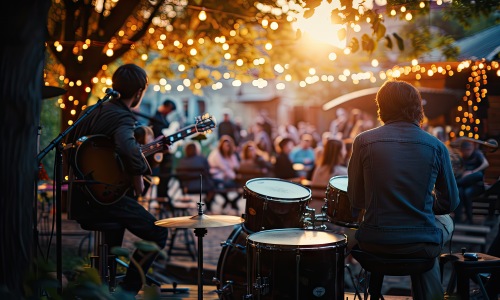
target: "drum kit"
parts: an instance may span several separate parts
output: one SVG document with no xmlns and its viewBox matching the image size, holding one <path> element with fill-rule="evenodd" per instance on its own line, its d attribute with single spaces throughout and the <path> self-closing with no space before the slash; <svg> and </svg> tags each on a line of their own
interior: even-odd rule
<svg viewBox="0 0 500 300">
<path fill-rule="evenodd" d="M 243 188 L 246 205 L 244 218 L 222 215 L 203 215 L 201 200 L 198 204 L 198 215 L 191 217 L 181 217 L 159 220 L 155 224 L 159 226 L 178 228 L 195 228 L 195 234 L 198 238 L 198 283 L 200 300 L 202 287 L 202 236 L 207 233 L 206 227 L 236 226 L 226 241 L 221 243 L 222 248 L 216 271 L 217 292 L 220 299 L 331 299 L 340 300 L 344 299 L 344 262 L 347 246 L 347 237 L 343 234 L 328 230 L 324 223 L 329 222 L 342 227 L 357 228 L 364 215 L 364 211 L 352 211 L 347 196 L 347 176 L 336 176 L 331 178 L 325 193 L 325 201 L 320 215 L 316 216 L 314 209 L 308 207 L 311 197 L 311 190 L 304 185 L 277 178 L 257 178 L 248 180 Z"/>
</svg>

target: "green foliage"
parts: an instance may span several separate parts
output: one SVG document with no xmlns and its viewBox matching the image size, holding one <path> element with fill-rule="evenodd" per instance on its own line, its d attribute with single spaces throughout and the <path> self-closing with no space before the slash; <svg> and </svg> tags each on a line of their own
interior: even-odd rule
<svg viewBox="0 0 500 300">
<path fill-rule="evenodd" d="M 40 120 L 40 130 L 39 151 L 43 150 L 50 145 L 51 141 L 55 139 L 59 135 L 60 131 L 60 127 L 61 119 L 60 120 L 61 111 L 56 104 L 58 99 L 46 99 L 42 101 L 42 106 Z M 49 177 L 53 180 L 53 171 L 55 155 L 55 150 L 46 155 L 42 161 L 43 165 L 46 170 Z"/>
<path fill-rule="evenodd" d="M 439 38 L 436 40 L 436 47 L 441 48 L 443 54 L 447 60 L 452 61 L 450 60 L 455 60 L 458 56 L 460 52 L 460 51 L 459 47 L 452 45 L 455 41 L 452 37 L 448 36 L 444 36 Z"/>
</svg>

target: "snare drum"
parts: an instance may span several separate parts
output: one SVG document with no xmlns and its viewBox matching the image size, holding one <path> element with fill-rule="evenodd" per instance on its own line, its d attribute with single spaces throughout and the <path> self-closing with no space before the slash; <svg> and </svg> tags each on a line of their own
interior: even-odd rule
<svg viewBox="0 0 500 300">
<path fill-rule="evenodd" d="M 244 225 L 247 230 L 251 232 L 257 232 L 263 230 L 286 228 L 302 228 L 304 224 L 304 216 L 306 212 L 307 205 L 311 199 L 311 190 L 299 184 L 276 178 L 255 178 L 246 182 L 243 195 L 246 200 L 245 219 Z"/>
<path fill-rule="evenodd" d="M 344 300 L 344 265 L 345 251 L 347 242 L 345 236 L 327 231 L 322 231 L 294 228 L 290 229 L 280 229 L 261 231 L 247 236 L 247 280 L 248 296 L 252 296 L 252 299 L 325 299 Z"/>
<path fill-rule="evenodd" d="M 327 197 L 327 216 L 332 223 L 340 226 L 352 228 L 359 228 L 359 224 L 363 219 L 365 212 L 365 210 L 352 209 L 349 200 L 347 193 L 348 179 L 347 175 L 333 176 L 329 182 L 326 193 Z"/>
</svg>

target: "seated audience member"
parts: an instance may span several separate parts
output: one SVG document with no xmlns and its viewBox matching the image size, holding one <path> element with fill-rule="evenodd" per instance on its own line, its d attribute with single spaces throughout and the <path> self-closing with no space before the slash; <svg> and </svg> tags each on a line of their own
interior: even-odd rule
<svg viewBox="0 0 500 300">
<path fill-rule="evenodd" d="M 243 144 L 241 154 L 241 158 L 239 170 L 243 172 L 247 171 L 252 172 L 261 172 L 263 175 L 267 175 L 272 169 L 272 164 L 263 159 L 262 156 L 258 154 L 258 149 L 253 141 L 248 141 Z"/>
<path fill-rule="evenodd" d="M 179 172 L 187 172 L 191 169 L 198 170 L 195 172 L 202 172 L 200 177 L 199 174 L 194 174 L 187 176 L 182 176 L 187 174 L 182 174 L 181 177 L 189 177 L 188 181 L 182 183 L 183 187 L 185 188 L 187 193 L 206 193 L 205 203 L 207 211 L 210 211 L 215 193 L 215 185 L 210 174 L 210 167 L 207 158 L 201 155 L 201 150 L 199 144 L 193 141 L 187 142 L 184 147 L 184 156 L 179 159 L 176 169 Z"/>
<path fill-rule="evenodd" d="M 471 142 L 467 141 L 461 141 L 459 150 L 462 160 L 462 170 L 456 178 L 457 185 L 459 190 L 460 200 L 460 204 L 455 211 L 455 222 L 464 222 L 469 224 L 473 224 L 472 213 L 472 198 L 484 192 L 484 171 L 489 165 L 489 164 L 483 153 Z M 465 221 L 462 217 L 465 212 Z"/>
<path fill-rule="evenodd" d="M 310 179 L 309 172 L 313 170 L 315 161 L 315 156 L 314 149 L 312 146 L 313 142 L 313 138 L 311 134 L 306 133 L 301 136 L 301 140 L 299 145 L 295 146 L 290 153 L 290 159 L 293 164 L 299 164 L 303 165 L 303 170 L 299 171 L 306 177 Z"/>
<path fill-rule="evenodd" d="M 237 186 L 235 179 L 236 179 L 236 172 L 239 167 L 239 160 L 236 154 L 236 147 L 232 138 L 227 135 L 222 135 L 219 140 L 218 147 L 212 150 L 208 156 L 208 160 L 210 167 L 210 172 L 214 181 L 216 184 L 217 188 L 233 188 Z"/>
<path fill-rule="evenodd" d="M 294 146 L 292 139 L 288 138 L 283 138 L 278 144 L 279 149 L 278 149 L 278 155 L 275 161 L 274 167 L 275 177 L 283 179 L 290 179 L 298 177 L 297 172 L 294 170 L 292 161 L 290 159 L 289 155 L 291 151 Z"/>
<path fill-rule="evenodd" d="M 326 187 L 332 177 L 340 175 L 347 175 L 347 168 L 342 165 L 346 153 L 346 149 L 344 144 L 341 140 L 335 139 L 328 139 L 324 147 L 323 155 L 321 159 L 322 163 L 320 166 L 316 167 L 313 173 L 311 181 L 311 185 L 323 185 Z"/>
<path fill-rule="evenodd" d="M 319 167 L 322 163 L 324 148 L 328 140 L 333 137 L 329 131 L 325 131 L 321 136 L 321 140 L 314 149 L 315 157 L 315 168 Z"/>
</svg>

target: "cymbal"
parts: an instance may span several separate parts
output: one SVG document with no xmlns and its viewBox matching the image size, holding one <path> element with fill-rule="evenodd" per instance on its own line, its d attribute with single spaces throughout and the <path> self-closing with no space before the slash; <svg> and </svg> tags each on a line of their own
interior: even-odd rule
<svg viewBox="0 0 500 300">
<path fill-rule="evenodd" d="M 170 218 L 165 219 L 156 221 L 155 225 L 163 227 L 174 228 L 199 228 L 220 227 L 229 226 L 239 224 L 244 222 L 243 218 L 235 216 L 219 215 L 210 215 L 200 214 L 202 215 L 190 216 L 186 216 Z"/>
<path fill-rule="evenodd" d="M 53 86 L 45 86 L 45 84 L 42 88 L 42 99 L 46 99 L 58 96 L 63 95 L 68 91 L 65 89 Z"/>
</svg>

